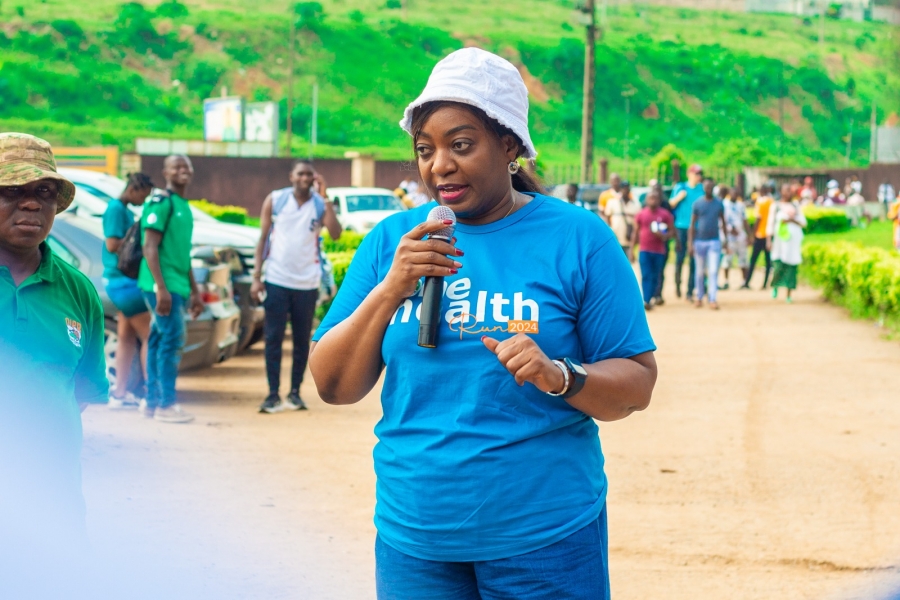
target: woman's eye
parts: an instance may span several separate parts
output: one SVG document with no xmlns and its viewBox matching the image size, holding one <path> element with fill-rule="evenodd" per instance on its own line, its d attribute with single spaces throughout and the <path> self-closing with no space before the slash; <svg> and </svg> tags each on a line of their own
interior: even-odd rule
<svg viewBox="0 0 900 600">
<path fill-rule="evenodd" d="M 471 146 L 471 142 L 465 141 L 457 141 L 453 143 L 453 148 L 456 150 L 464 150 Z"/>
<path fill-rule="evenodd" d="M 421 156 L 427 154 L 428 150 L 428 147 L 422 146 L 417 146 L 415 150 L 417 154 Z"/>
</svg>

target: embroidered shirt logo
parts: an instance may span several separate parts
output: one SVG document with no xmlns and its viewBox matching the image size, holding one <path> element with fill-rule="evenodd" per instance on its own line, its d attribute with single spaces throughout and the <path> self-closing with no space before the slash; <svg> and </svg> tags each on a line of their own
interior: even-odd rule
<svg viewBox="0 0 900 600">
<path fill-rule="evenodd" d="M 82 323 L 66 318 L 66 324 L 68 336 L 73 345 L 81 349 L 82 331 Z"/>
</svg>

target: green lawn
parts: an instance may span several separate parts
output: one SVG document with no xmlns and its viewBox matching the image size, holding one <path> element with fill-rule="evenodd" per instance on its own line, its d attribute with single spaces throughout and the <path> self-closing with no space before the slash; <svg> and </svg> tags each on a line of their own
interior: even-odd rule
<svg viewBox="0 0 900 600">
<path fill-rule="evenodd" d="M 857 228 L 843 233 L 812 234 L 805 237 L 804 241 L 815 242 L 845 241 L 849 242 L 858 243 L 864 246 L 875 247 L 881 248 L 887 250 L 893 249 L 892 239 L 893 231 L 893 224 L 888 221 L 874 221 L 871 225 L 865 228 Z"/>
</svg>

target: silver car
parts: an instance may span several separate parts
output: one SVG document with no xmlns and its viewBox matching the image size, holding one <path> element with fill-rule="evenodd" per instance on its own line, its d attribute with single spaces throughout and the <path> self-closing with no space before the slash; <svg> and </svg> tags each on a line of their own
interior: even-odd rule
<svg viewBox="0 0 900 600">
<path fill-rule="evenodd" d="M 192 258 L 192 265 L 205 307 L 203 313 L 196 319 L 186 318 L 186 340 L 180 367 L 184 370 L 209 366 L 233 356 L 238 350 L 240 311 L 233 301 L 230 266 L 205 257 L 210 254 L 203 247 L 193 250 L 199 257 Z M 102 277 L 103 270 L 101 249 L 104 243 L 101 223 L 94 219 L 86 219 L 70 214 L 64 213 L 57 216 L 47 242 L 53 251 L 65 261 L 77 268 L 89 278 L 99 293 L 103 306 L 105 316 L 107 371 L 111 382 L 116 382 L 115 357 L 118 344 L 116 319 L 118 311 L 106 295 Z"/>
</svg>

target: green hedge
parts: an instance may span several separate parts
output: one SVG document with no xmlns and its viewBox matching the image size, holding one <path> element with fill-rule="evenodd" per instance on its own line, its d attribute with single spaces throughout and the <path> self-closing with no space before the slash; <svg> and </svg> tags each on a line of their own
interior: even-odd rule
<svg viewBox="0 0 900 600">
<path fill-rule="evenodd" d="M 807 220 L 807 226 L 805 230 L 806 234 L 829 233 L 835 233 L 849 230 L 851 227 L 851 223 L 845 212 L 839 209 L 829 208 L 825 208 L 814 206 L 807 206 L 803 208 L 803 213 Z"/>
<path fill-rule="evenodd" d="M 866 247 L 844 242 L 810 242 L 803 246 L 803 259 L 802 274 L 814 285 L 821 288 L 826 298 L 847 307 L 853 316 L 878 319 L 894 328 L 900 326 L 900 254 L 878 248 Z"/>
<path fill-rule="evenodd" d="M 333 240 L 328 233 L 327 229 L 323 228 L 322 232 L 323 240 L 323 250 L 327 253 L 334 253 L 353 252 L 358 248 L 362 241 L 364 234 L 350 231 L 343 231 L 338 240 Z"/>
<path fill-rule="evenodd" d="M 230 223 L 243 225 L 247 223 L 248 217 L 248 213 L 246 209 L 242 207 L 225 205 L 219 205 L 208 201 L 204 199 L 198 200 L 191 200 L 190 204 L 220 221 Z"/>
</svg>

